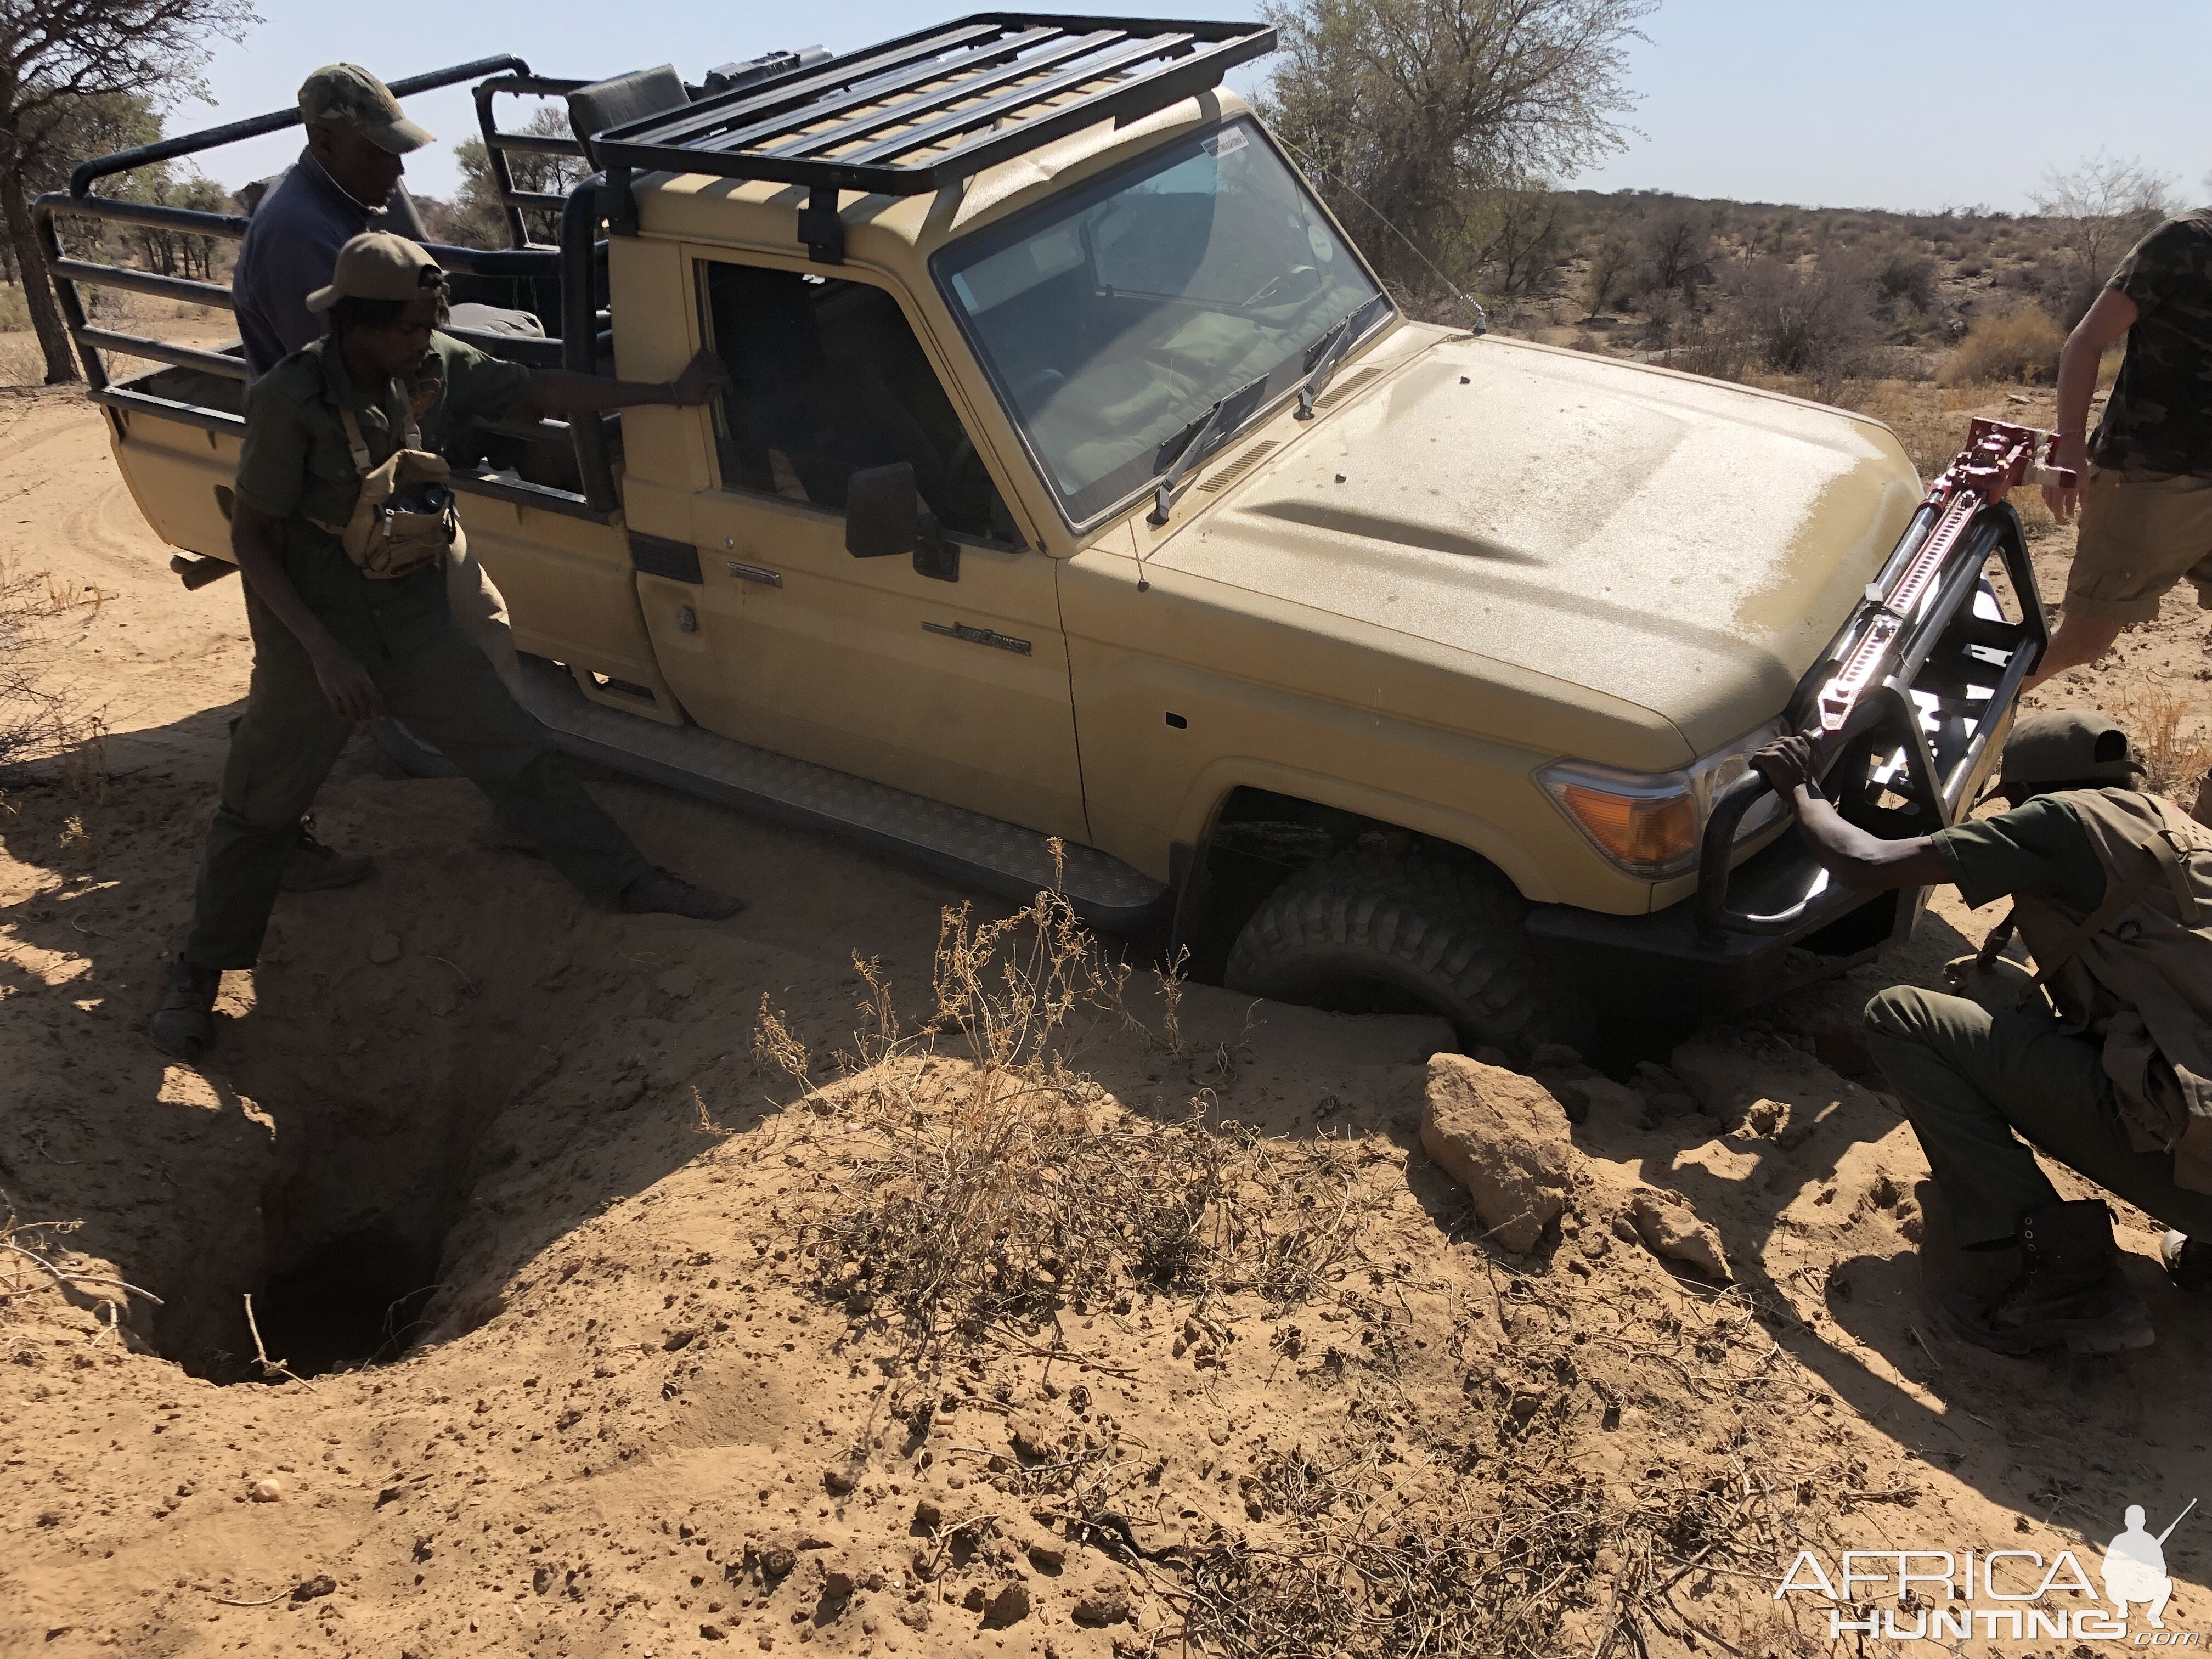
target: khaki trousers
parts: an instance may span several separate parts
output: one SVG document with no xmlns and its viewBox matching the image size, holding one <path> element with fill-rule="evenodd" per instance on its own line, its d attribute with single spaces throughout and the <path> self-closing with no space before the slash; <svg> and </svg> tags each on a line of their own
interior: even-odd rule
<svg viewBox="0 0 2212 1659">
<path fill-rule="evenodd" d="M 526 831 L 559 872 L 594 902 L 607 904 L 652 867 L 628 836 L 587 793 L 571 763 L 546 743 L 540 727 L 508 692 L 481 650 L 442 609 L 410 618 L 330 617 L 325 620 L 368 670 L 388 711 L 446 756 L 485 794 L 501 819 Z M 355 727 L 325 699 L 306 649 L 248 586 L 245 599 L 256 653 L 245 712 L 233 730 L 217 813 L 208 835 L 184 960 L 198 969 L 246 969 L 255 963 L 301 818 Z"/>
<path fill-rule="evenodd" d="M 1993 1012 L 1966 999 L 1899 986 L 1877 994 L 1865 1010 L 1869 1048 L 1903 1103 L 1954 1218 L 1958 1243 L 1971 1249 L 2011 1243 L 2025 1212 L 2060 1200 L 2036 1159 L 2037 1149 L 2171 1227 L 2200 1238 L 2212 1238 L 2212 1196 L 2175 1185 L 2171 1153 L 2133 1150 L 2095 1042 L 2070 1034 L 2051 1016 L 2009 1008 Z"/>
<path fill-rule="evenodd" d="M 515 650 L 512 641 L 508 612 L 502 596 L 468 544 L 465 532 L 458 535 L 446 566 L 448 601 L 453 620 L 480 647 L 511 692 L 520 696 L 522 684 Z"/>
</svg>

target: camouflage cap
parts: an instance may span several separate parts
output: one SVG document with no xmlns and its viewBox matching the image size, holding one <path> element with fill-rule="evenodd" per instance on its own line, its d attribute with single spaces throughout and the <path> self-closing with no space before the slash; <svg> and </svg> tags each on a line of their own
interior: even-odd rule
<svg viewBox="0 0 2212 1659">
<path fill-rule="evenodd" d="M 365 69 L 351 64 L 336 64 L 319 68 L 305 79 L 297 98 L 305 121 L 310 125 L 335 123 L 352 126 L 388 153 L 404 155 L 433 142 L 433 134 L 405 117 L 398 102 L 382 81 Z"/>
<path fill-rule="evenodd" d="M 390 233 L 369 232 L 353 237 L 338 251 L 331 283 L 309 294 L 305 303 L 311 313 L 327 313 L 342 297 L 406 301 L 423 291 L 441 289 L 446 273 L 423 248 L 408 239 Z"/>
<path fill-rule="evenodd" d="M 2144 771 L 2142 763 L 2133 757 L 2126 731 L 2109 717 L 2089 710 L 2063 709 L 2035 712 L 2018 720 L 2006 742 L 2001 760 L 2000 783 L 2004 787 L 2036 784 L 2106 781 L 2126 786 Z"/>
</svg>

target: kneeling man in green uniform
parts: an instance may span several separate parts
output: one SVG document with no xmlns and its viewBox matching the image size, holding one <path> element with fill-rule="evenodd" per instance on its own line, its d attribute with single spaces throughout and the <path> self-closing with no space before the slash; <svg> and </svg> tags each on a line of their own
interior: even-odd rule
<svg viewBox="0 0 2212 1659">
<path fill-rule="evenodd" d="M 526 367 L 489 357 L 436 331 L 447 313 L 445 274 L 419 246 L 392 234 L 356 235 L 341 249 L 331 283 L 307 302 L 330 319 L 327 337 L 286 356 L 250 386 L 232 523 L 233 550 L 244 575 L 255 657 L 245 713 L 235 726 L 198 884 L 192 927 L 150 1032 L 156 1047 L 178 1059 L 197 1059 L 213 1036 L 212 1006 L 222 972 L 254 965 L 300 818 L 357 722 L 391 713 L 435 746 L 589 899 L 623 909 L 719 921 L 742 908 L 740 901 L 692 885 L 653 866 L 596 802 L 449 613 L 442 557 L 457 530 L 436 453 L 471 420 L 517 411 L 577 415 L 645 404 L 699 404 L 719 392 L 725 373 L 703 354 L 672 384 L 640 384 Z"/>
<path fill-rule="evenodd" d="M 2104 1200 L 2062 1200 L 2036 1159 L 2038 1150 L 2166 1224 L 2163 1258 L 2177 1285 L 2194 1290 L 2212 1283 L 2212 832 L 2141 786 L 2125 732 L 2101 715 L 2065 709 L 2021 718 L 2003 750 L 1999 785 L 2012 810 L 1917 839 L 1883 841 L 1849 823 L 1819 792 L 1805 739 L 1789 738 L 1759 751 L 1752 763 L 1796 809 L 1800 831 L 1820 862 L 1845 885 L 1868 891 L 1954 883 L 1976 908 L 2010 895 L 2015 908 L 1979 957 L 1962 963 L 1974 1000 L 1899 986 L 1877 994 L 1865 1011 L 1870 1048 L 1916 1130 L 1964 1249 L 2022 1249 L 2021 1275 L 1993 1301 L 1954 1294 L 1948 1309 L 1961 1336 L 1979 1346 L 2013 1355 L 2063 1344 L 2075 1352 L 2107 1352 L 2153 1341 L 2148 1310 L 2124 1279 Z M 2015 926 L 2038 965 L 2033 978 L 1997 956 Z"/>
</svg>

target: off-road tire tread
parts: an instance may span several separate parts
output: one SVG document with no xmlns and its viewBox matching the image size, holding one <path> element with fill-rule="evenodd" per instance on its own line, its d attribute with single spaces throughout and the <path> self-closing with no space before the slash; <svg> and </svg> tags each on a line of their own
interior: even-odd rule
<svg viewBox="0 0 2212 1659">
<path fill-rule="evenodd" d="M 1354 848 L 1311 866 L 1278 886 L 1250 918 L 1231 951 L 1224 979 L 1232 990 L 1295 1002 L 1309 1000 L 1320 980 L 1355 975 L 1381 980 L 1410 992 L 1450 1019 L 1469 1048 L 1490 1043 L 1522 1056 L 1545 1042 L 1575 1042 L 1583 1036 L 1588 1015 L 1579 998 L 1546 980 L 1525 940 L 1525 902 L 1495 872 L 1429 854 Z"/>
</svg>

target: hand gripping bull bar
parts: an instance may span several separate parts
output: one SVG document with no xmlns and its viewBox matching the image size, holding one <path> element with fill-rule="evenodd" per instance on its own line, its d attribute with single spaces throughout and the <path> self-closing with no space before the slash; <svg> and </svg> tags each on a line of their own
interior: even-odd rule
<svg viewBox="0 0 2212 1659">
<path fill-rule="evenodd" d="M 1978 418 L 1970 423 L 1966 447 L 1932 483 L 1895 550 L 1823 657 L 1792 696 L 1790 724 L 1813 739 L 1817 773 L 1823 778 L 1845 754 L 1893 739 L 1905 761 L 1903 776 L 1886 787 L 1910 800 L 1925 821 L 1948 826 L 1961 815 L 2025 678 L 2048 643 L 2048 626 L 2016 514 L 2004 501 L 2010 489 L 2023 484 L 2075 485 L 2075 474 L 2046 464 L 2055 441 L 2048 432 Z M 1736 834 L 1742 817 L 1770 787 L 1754 769 L 1729 786 L 1713 803 L 1701 840 L 1696 916 L 1699 934 L 1711 941 L 1730 933 L 1771 935 L 1795 933 L 1812 917 L 1827 891 L 1821 885 L 1778 912 L 1760 915 L 1730 907 L 1728 898 Z M 1957 659 L 1937 665 L 1955 674 L 1973 661 L 1972 647 L 2003 655 L 2003 665 L 1970 736 L 1940 758 L 1913 693 L 1947 639 L 1958 647 Z M 1981 617 L 1972 604 L 1990 556 L 2001 557 L 2023 617 L 2016 624 Z"/>
</svg>

